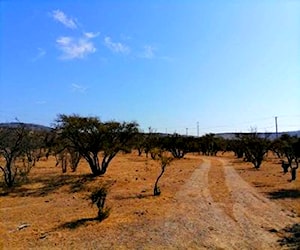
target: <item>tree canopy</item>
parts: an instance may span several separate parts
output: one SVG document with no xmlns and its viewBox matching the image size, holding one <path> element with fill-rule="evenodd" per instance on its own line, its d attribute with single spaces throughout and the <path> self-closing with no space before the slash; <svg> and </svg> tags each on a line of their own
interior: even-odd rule
<svg viewBox="0 0 300 250">
<path fill-rule="evenodd" d="M 105 122 L 101 122 L 99 118 L 95 117 L 82 117 L 78 115 L 68 115 L 60 114 L 57 119 L 55 128 L 59 138 L 64 142 L 64 147 L 73 149 L 79 153 L 88 163 L 94 176 L 101 175 L 105 173 L 109 164 L 119 151 L 129 149 L 131 140 L 138 131 L 138 124 L 134 122 L 127 123 L 125 122 L 121 123 L 113 121 Z M 99 153 L 102 152 L 102 162 L 99 161 Z"/>
</svg>

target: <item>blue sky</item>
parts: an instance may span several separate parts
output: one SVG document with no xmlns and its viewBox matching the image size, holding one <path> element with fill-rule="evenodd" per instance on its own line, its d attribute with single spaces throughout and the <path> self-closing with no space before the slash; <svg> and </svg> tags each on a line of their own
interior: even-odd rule
<svg viewBox="0 0 300 250">
<path fill-rule="evenodd" d="M 195 1 L 158 1 L 120 1 L 38 1 L 34 0 L 18 1 L 6 1 L 0 0 L 0 92 L 0 122 L 14 121 L 17 117 L 20 121 L 51 125 L 59 113 L 98 116 L 101 120 L 136 121 L 140 124 L 140 128 L 147 131 L 149 127 L 160 132 L 197 134 L 197 122 L 200 134 L 211 132 L 248 132 L 253 128 L 263 132 L 275 130 L 274 116 L 278 116 L 278 131 L 299 130 L 300 124 L 300 1 L 246 1 Z"/>
</svg>

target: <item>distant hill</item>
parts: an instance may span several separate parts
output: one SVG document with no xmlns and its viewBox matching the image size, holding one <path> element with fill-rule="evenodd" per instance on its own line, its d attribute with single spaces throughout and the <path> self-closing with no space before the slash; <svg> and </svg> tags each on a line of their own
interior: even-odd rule
<svg viewBox="0 0 300 250">
<path fill-rule="evenodd" d="M 3 127 L 16 127 L 21 125 L 19 124 L 25 124 L 25 126 L 29 129 L 39 131 L 51 131 L 52 129 L 53 128 L 46 126 L 37 124 L 29 123 L 11 122 L 9 123 L 0 123 L 0 128 Z M 220 137 L 226 139 L 234 139 L 236 136 L 236 134 L 248 134 L 246 133 L 236 133 L 229 132 L 225 133 L 218 133 L 214 134 L 218 137 Z M 279 137 L 284 134 L 287 134 L 291 136 L 295 136 L 300 137 L 300 130 L 296 131 L 291 131 L 283 132 L 279 132 L 277 136 Z M 276 139 L 276 133 L 258 133 L 261 137 L 265 137 L 266 134 L 270 140 L 272 140 Z M 170 135 L 171 134 L 160 133 L 156 133 L 159 135 L 163 137 L 164 136 Z"/>
<path fill-rule="evenodd" d="M 217 133 L 216 136 L 219 137 L 226 139 L 234 139 L 236 136 L 236 134 L 248 134 L 246 133 Z M 296 131 L 279 132 L 277 135 L 278 138 L 282 136 L 284 134 L 288 134 L 290 136 L 295 136 L 300 137 L 300 130 Z M 266 136 L 271 140 L 275 140 L 276 138 L 276 133 L 258 133 L 261 137 L 265 137 Z"/>
<path fill-rule="evenodd" d="M 30 123 L 10 122 L 12 123 L 0 123 L 0 128 L 3 127 L 1 128 L 9 127 L 14 128 L 20 126 L 21 124 L 25 125 L 25 127 L 31 130 L 40 131 L 51 131 L 51 128 L 43 125 L 34 124 Z"/>
</svg>

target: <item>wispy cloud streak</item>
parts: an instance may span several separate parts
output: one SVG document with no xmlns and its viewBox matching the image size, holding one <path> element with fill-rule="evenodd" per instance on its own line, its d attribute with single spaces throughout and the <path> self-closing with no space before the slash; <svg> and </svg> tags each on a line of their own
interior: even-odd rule
<svg viewBox="0 0 300 250">
<path fill-rule="evenodd" d="M 127 46 L 119 42 L 113 42 L 111 38 L 110 37 L 106 37 L 105 36 L 104 41 L 105 46 L 115 53 L 128 54 L 130 53 L 130 48 Z"/>
<path fill-rule="evenodd" d="M 60 59 L 67 60 L 79 58 L 83 58 L 89 54 L 95 53 L 96 49 L 93 43 L 93 42 L 86 38 L 83 38 L 75 39 L 71 37 L 64 36 L 60 37 L 59 37 L 56 41 L 58 47 L 63 53 Z"/>
<path fill-rule="evenodd" d="M 46 51 L 44 49 L 40 48 L 37 49 L 38 51 L 37 55 L 33 58 L 32 57 L 32 62 L 34 62 L 38 60 L 46 55 Z"/>
<path fill-rule="evenodd" d="M 96 37 L 99 36 L 100 33 L 98 31 L 97 33 L 91 32 L 85 32 L 84 35 L 86 38 L 91 39 Z"/>
<path fill-rule="evenodd" d="M 76 21 L 74 19 L 67 17 L 65 13 L 59 10 L 54 10 L 52 13 L 52 17 L 57 21 L 61 23 L 66 27 L 72 29 L 76 29 L 77 27 Z"/>
<path fill-rule="evenodd" d="M 77 84 L 74 84 L 74 82 L 71 86 L 73 91 L 75 92 L 79 92 L 84 93 L 86 92 L 87 88 L 81 85 Z"/>
</svg>

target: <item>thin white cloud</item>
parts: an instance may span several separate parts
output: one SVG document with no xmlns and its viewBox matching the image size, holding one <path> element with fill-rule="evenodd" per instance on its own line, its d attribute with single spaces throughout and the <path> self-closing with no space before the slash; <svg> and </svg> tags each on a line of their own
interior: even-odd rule
<svg viewBox="0 0 300 250">
<path fill-rule="evenodd" d="M 100 33 L 98 31 L 97 33 L 91 32 L 85 32 L 84 35 L 86 38 L 91 39 L 96 37 L 99 36 Z"/>
<path fill-rule="evenodd" d="M 166 61 L 170 62 L 174 61 L 174 58 L 166 56 L 161 56 L 156 54 L 157 49 L 154 47 L 150 45 L 146 45 L 143 47 L 143 51 L 137 56 L 144 59 L 153 59 Z"/>
<path fill-rule="evenodd" d="M 46 55 L 46 51 L 44 49 L 40 48 L 36 49 L 38 50 L 37 55 L 33 58 L 32 59 L 33 63 L 34 62 L 38 60 Z"/>
<path fill-rule="evenodd" d="M 74 19 L 67 17 L 65 13 L 59 10 L 54 10 L 52 13 L 52 17 L 57 21 L 61 23 L 66 27 L 72 29 L 76 29 L 77 27 L 76 21 Z"/>
<path fill-rule="evenodd" d="M 130 53 L 130 48 L 127 46 L 121 43 L 117 42 L 113 42 L 110 37 L 106 37 L 105 36 L 104 41 L 105 46 L 115 53 L 128 54 Z"/>
<path fill-rule="evenodd" d="M 82 38 L 76 39 L 69 37 L 64 36 L 59 38 L 56 41 L 58 47 L 63 53 L 61 57 L 59 58 L 66 60 L 74 59 L 79 58 L 83 58 L 88 55 L 96 52 L 96 49 L 93 43 L 93 42 L 86 38 Z"/>
<path fill-rule="evenodd" d="M 74 84 L 74 82 L 71 86 L 73 91 L 75 92 L 79 92 L 84 93 L 86 92 L 87 88 L 81 85 L 77 84 Z"/>
</svg>

